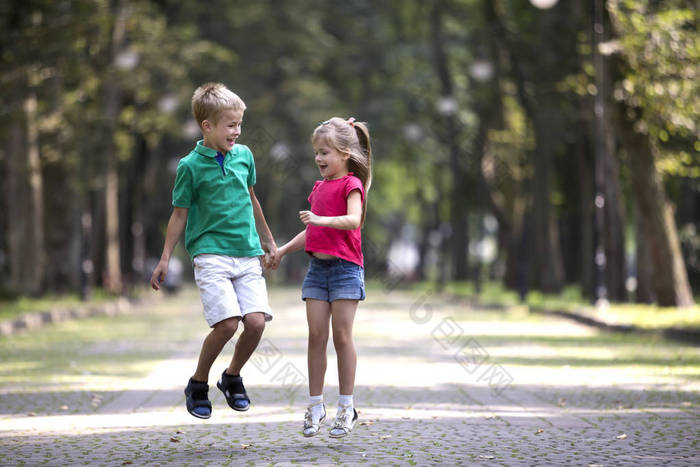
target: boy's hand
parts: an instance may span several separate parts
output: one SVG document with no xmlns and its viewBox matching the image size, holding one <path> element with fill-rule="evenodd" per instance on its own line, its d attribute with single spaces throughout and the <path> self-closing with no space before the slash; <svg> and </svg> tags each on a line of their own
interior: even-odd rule
<svg viewBox="0 0 700 467">
<path fill-rule="evenodd" d="M 278 253 L 278 248 L 274 242 L 266 242 L 261 245 L 265 253 L 262 260 L 263 268 L 268 269 L 276 269 L 279 264 L 279 260 L 277 259 Z"/>
<path fill-rule="evenodd" d="M 306 210 L 304 211 L 299 211 L 299 216 L 301 221 L 306 225 L 312 224 L 313 225 L 318 225 L 319 220 L 320 220 L 319 216 L 316 215 L 310 211 Z"/>
<path fill-rule="evenodd" d="M 279 266 L 281 262 L 283 255 L 283 253 L 281 249 L 277 249 L 274 254 L 270 254 L 270 263 L 268 267 L 269 269 L 276 270 Z"/>
<path fill-rule="evenodd" d="M 161 260 L 158 264 L 154 270 L 150 281 L 151 285 L 154 290 L 160 290 L 160 283 L 162 283 L 167 273 L 168 269 L 168 261 Z"/>
</svg>

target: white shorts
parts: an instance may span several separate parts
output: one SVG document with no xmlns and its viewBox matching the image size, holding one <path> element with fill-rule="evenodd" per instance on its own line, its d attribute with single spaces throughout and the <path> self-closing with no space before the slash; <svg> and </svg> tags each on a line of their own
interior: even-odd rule
<svg viewBox="0 0 700 467">
<path fill-rule="evenodd" d="M 270 321 L 272 316 L 268 301 L 266 286 L 259 257 L 232 257 L 223 255 L 207 254 L 200 254 L 193 259 L 195 281 L 199 289 L 204 311 L 204 316 L 210 327 L 225 319 L 233 317 L 245 317 L 248 313 L 261 312 L 265 313 L 265 321 Z"/>
</svg>

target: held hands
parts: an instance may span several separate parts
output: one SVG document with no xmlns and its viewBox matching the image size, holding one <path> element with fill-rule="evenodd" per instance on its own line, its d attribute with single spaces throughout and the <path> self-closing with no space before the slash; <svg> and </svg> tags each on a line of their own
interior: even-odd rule
<svg viewBox="0 0 700 467">
<path fill-rule="evenodd" d="M 315 215 L 310 211 L 307 210 L 303 211 L 299 211 L 299 216 L 301 221 L 306 225 L 312 224 L 313 225 L 319 225 L 320 220 L 320 216 Z"/>
<path fill-rule="evenodd" d="M 274 243 L 267 243 L 262 246 L 265 253 L 262 259 L 262 264 L 264 269 L 269 269 L 273 270 L 277 269 L 281 261 L 282 257 L 277 247 Z"/>
</svg>

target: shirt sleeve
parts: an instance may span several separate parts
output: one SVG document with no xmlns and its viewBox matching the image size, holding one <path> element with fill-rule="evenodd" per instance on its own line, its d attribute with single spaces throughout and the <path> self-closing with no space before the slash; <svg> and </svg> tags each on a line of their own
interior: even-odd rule
<svg viewBox="0 0 700 467">
<path fill-rule="evenodd" d="M 192 200 L 192 175 L 187 165 L 180 161 L 177 168 L 175 181 L 172 196 L 172 205 L 177 207 L 190 208 Z"/>
<path fill-rule="evenodd" d="M 249 157 L 250 164 L 250 168 L 247 180 L 248 187 L 253 187 L 256 183 L 256 171 L 254 158 L 252 153 L 249 148 L 248 148 L 247 152 Z"/>
<path fill-rule="evenodd" d="M 358 178 L 354 176 L 349 176 L 345 185 L 344 198 L 347 199 L 350 193 L 354 190 L 359 190 L 361 195 L 362 202 L 364 202 L 365 195 L 363 186 L 362 181 Z"/>
</svg>

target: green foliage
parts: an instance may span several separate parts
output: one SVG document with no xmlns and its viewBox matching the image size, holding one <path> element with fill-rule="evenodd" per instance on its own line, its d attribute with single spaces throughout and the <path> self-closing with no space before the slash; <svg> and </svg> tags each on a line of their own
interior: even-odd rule
<svg viewBox="0 0 700 467">
<path fill-rule="evenodd" d="M 99 197 L 104 183 L 106 142 L 114 144 L 121 179 L 122 245 L 131 248 L 131 201 L 141 201 L 149 255 L 159 255 L 173 175 L 166 168 L 188 151 L 200 134 L 193 132 L 189 106 L 193 88 L 207 81 L 223 81 L 246 101 L 248 108 L 240 141 L 253 149 L 258 170 L 257 191 L 276 237 L 289 238 L 302 228 L 297 214 L 319 174 L 314 166 L 309 137 L 316 123 L 333 115 L 350 116 L 369 122 L 376 162 L 364 238 L 378 246 L 371 260 L 378 265 L 403 223 L 413 224 L 420 238 L 452 220 L 454 192 L 465 185 L 468 195 L 457 205 L 474 219 L 494 206 L 499 209 L 517 241 L 535 184 L 532 158 L 536 143 L 531 107 L 549 99 L 565 136 L 556 135 L 555 164 L 550 170 L 557 214 L 579 210 L 576 188 L 569 185 L 579 172 L 570 146 L 584 147 L 590 140 L 588 98 L 595 93 L 590 41 L 590 13 L 585 9 L 539 11 L 525 1 L 454 0 L 442 2 L 371 2 L 359 0 L 322 4 L 308 0 L 285 4 L 269 0 L 238 5 L 224 0 L 151 2 L 146 0 L 43 2 L 3 2 L 0 6 L 0 81 L 4 88 L 0 98 L 0 160 L 9 141 L 8 124 L 22 118 L 22 101 L 29 93 L 37 97 L 40 155 L 44 169 L 60 167 L 50 185 L 59 189 L 44 196 L 71 199 L 73 212 L 92 207 L 98 224 L 101 207 Z M 628 67 L 615 96 L 645 110 L 643 123 L 663 153 L 658 165 L 664 172 L 700 178 L 698 62 L 700 53 L 696 11 L 688 0 L 652 1 L 609 0 L 608 7 L 618 35 L 616 46 Z M 436 70 L 430 17 L 436 6 L 441 7 L 444 46 L 454 99 L 458 165 L 473 177 L 466 181 L 453 171 L 441 104 L 441 83 Z M 119 92 L 119 107 L 115 122 L 105 122 L 105 94 L 111 85 Z M 493 74 L 480 82 L 471 71 L 476 62 L 488 62 Z M 75 228 L 76 221 L 59 223 L 47 213 L 50 231 Z M 123 26 L 124 41 L 112 51 L 115 28 Z M 116 5 L 126 6 L 125 23 L 117 24 Z M 477 175 L 488 183 L 488 201 Z M 508 55 L 504 38 L 512 43 L 513 57 Z M 697 234 L 683 234 L 690 246 Z M 0 228 L 9 224 L 0 213 Z M 0 250 L 8 242 L 0 234 Z M 489 18 L 489 5 L 497 18 Z M 5 187 L 4 164 L 0 176 Z"/>
<path fill-rule="evenodd" d="M 696 178 L 700 177 L 700 37 L 698 33 L 698 20 L 700 13 L 692 3 L 684 0 L 672 0 L 663 2 L 619 0 L 610 0 L 608 4 L 610 13 L 618 34 L 617 44 L 628 66 L 628 70 L 616 91 L 616 98 L 624 99 L 633 107 L 643 108 L 646 129 L 662 150 L 664 157 L 659 163 L 659 168 L 667 173 Z"/>
</svg>

